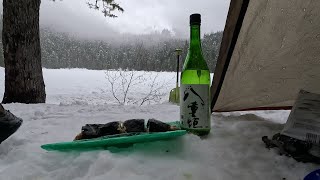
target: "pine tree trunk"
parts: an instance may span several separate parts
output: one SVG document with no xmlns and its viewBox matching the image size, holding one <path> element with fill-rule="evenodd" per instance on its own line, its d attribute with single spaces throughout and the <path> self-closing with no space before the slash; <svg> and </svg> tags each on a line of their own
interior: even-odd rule
<svg viewBox="0 0 320 180">
<path fill-rule="evenodd" d="M 3 30 L 2 35 L 5 66 L 5 90 L 2 103 L 10 103 L 14 102 L 25 103 L 44 103 L 46 98 L 44 80 L 43 80 L 41 60 L 41 52 L 39 32 L 39 18 L 40 0 L 3 0 Z"/>
</svg>

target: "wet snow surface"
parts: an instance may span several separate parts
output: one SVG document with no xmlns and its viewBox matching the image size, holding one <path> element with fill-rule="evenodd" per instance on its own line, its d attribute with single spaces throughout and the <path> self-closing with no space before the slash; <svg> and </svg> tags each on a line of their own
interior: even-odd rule
<svg viewBox="0 0 320 180">
<path fill-rule="evenodd" d="M 168 102 L 168 91 L 175 87 L 175 73 L 161 73 L 157 79 L 166 83 L 166 87 L 159 90 L 164 93 L 161 100 L 140 106 L 136 104 L 119 105 L 110 92 L 110 86 L 106 80 L 104 71 L 94 71 L 81 69 L 61 70 L 44 69 L 44 73 L 47 95 L 47 103 L 30 105 L 22 104 L 8 104 L 4 107 L 22 118 L 24 122 L 20 129 L 12 136 L 0 145 L 0 179 L 19 180 L 41 180 L 45 179 L 64 180 L 95 180 L 118 179 L 149 180 L 154 179 L 169 180 L 173 179 L 186 180 L 208 179 L 213 180 L 255 180 L 259 179 L 274 180 L 300 180 L 309 172 L 318 168 L 318 165 L 298 163 L 290 158 L 277 155 L 275 151 L 266 149 L 260 138 L 265 135 L 270 136 L 281 131 L 290 111 L 241 112 L 212 114 L 212 132 L 205 140 L 190 134 L 174 140 L 139 144 L 123 149 L 100 150 L 81 152 L 47 152 L 39 147 L 43 144 L 64 141 L 71 141 L 85 123 L 103 123 L 118 120 L 124 120 L 132 118 L 154 118 L 164 121 L 173 121 L 179 118 L 179 107 Z M 131 100 L 137 100 L 143 98 L 148 92 L 151 81 L 146 81 L 132 88 L 130 96 Z M 1 76 L 1 96 L 4 89 L 4 70 L 0 68 Z M 158 73 L 152 73 L 153 78 Z"/>
</svg>

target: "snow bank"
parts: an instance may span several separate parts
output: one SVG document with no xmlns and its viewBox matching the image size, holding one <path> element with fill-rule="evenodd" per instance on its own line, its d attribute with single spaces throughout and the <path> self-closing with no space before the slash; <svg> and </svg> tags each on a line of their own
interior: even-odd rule
<svg viewBox="0 0 320 180">
<path fill-rule="evenodd" d="M 18 116 L 24 119 L 24 123 L 16 133 L 0 145 L 0 179 L 19 180 L 68 180 L 103 180 L 107 179 L 160 180 L 195 180 L 199 179 L 222 180 L 254 180 L 261 179 L 271 180 L 275 179 L 300 180 L 308 173 L 319 167 L 315 165 L 299 163 L 290 158 L 277 155 L 275 151 L 266 149 L 260 138 L 265 135 L 270 136 L 281 130 L 289 114 L 289 111 L 270 111 L 250 112 L 216 113 L 212 114 L 212 133 L 205 139 L 189 134 L 177 139 L 168 141 L 139 144 L 123 149 L 113 148 L 109 150 L 81 152 L 46 152 L 40 148 L 40 144 L 62 141 L 71 141 L 85 123 L 103 123 L 118 120 L 124 120 L 132 118 L 154 118 L 165 121 L 177 120 L 179 116 L 179 107 L 168 103 L 168 90 L 161 103 L 144 106 L 130 105 L 123 106 L 116 103 L 108 91 L 108 86 L 103 71 L 95 71 L 80 69 L 62 69 L 58 70 L 44 69 L 44 75 L 47 93 L 47 103 L 31 105 L 21 104 L 8 104 L 4 106 Z M 175 87 L 175 73 L 161 73 L 161 80 L 168 80 L 168 89 Z M 140 86 L 133 90 L 135 96 L 141 96 L 140 92 L 147 87 Z M 3 69 L 1 69 L 0 94 L 3 95 Z"/>
</svg>

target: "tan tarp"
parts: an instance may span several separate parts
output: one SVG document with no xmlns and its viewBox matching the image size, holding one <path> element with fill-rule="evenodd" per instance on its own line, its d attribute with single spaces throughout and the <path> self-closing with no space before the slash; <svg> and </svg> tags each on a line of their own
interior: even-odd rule
<svg viewBox="0 0 320 180">
<path fill-rule="evenodd" d="M 244 16 L 242 25 L 233 50 L 229 65 L 217 96 L 216 102 L 213 102 L 214 106 L 213 111 L 229 111 L 260 108 L 271 109 L 285 107 L 289 107 L 293 105 L 300 89 L 303 89 L 315 93 L 320 93 L 320 0 L 250 0 Z M 220 78 L 214 79 L 212 84 L 217 84 Z M 220 51 L 219 56 L 224 56 Z M 216 91 L 214 88 L 212 92 Z"/>
</svg>

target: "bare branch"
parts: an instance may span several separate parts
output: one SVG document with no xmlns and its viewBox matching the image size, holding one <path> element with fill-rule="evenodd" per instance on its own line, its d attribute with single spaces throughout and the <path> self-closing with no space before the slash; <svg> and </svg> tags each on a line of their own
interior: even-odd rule
<svg viewBox="0 0 320 180">
<path fill-rule="evenodd" d="M 131 86 L 132 80 L 134 75 L 133 71 L 131 71 L 129 83 L 127 83 L 127 85 L 124 95 L 124 103 L 126 101 L 127 95 L 129 91 L 129 89 Z"/>
<path fill-rule="evenodd" d="M 164 87 L 166 83 L 163 83 L 162 85 L 155 88 L 158 84 L 157 82 L 156 84 L 156 81 L 159 75 L 159 73 L 157 73 L 157 74 L 153 79 L 151 84 L 150 85 L 150 90 L 148 94 L 143 98 L 142 97 L 142 102 L 140 104 L 141 107 L 145 102 L 152 101 L 157 101 L 162 98 L 159 98 L 165 94 L 163 93 L 159 93 L 159 90 L 163 88 L 164 88 Z"/>
<path fill-rule="evenodd" d="M 109 71 L 106 71 L 105 73 L 108 81 L 111 85 L 111 92 L 113 96 L 118 102 L 120 105 L 121 103 L 119 99 L 118 99 L 115 92 L 116 92 L 114 88 L 115 78 L 110 75 Z"/>
<path fill-rule="evenodd" d="M 99 10 L 101 9 L 101 11 L 105 17 L 110 17 L 114 18 L 119 17 L 114 14 L 111 12 L 116 10 L 120 12 L 124 12 L 124 10 L 119 4 L 114 2 L 114 0 L 89 0 L 85 3 L 89 6 L 90 9 Z M 57 0 L 49 0 L 54 2 Z M 63 0 L 59 0 L 61 1 Z"/>
<path fill-rule="evenodd" d="M 111 73 L 108 70 L 106 73 L 106 77 L 111 86 L 111 91 L 113 96 L 117 101 L 120 104 L 125 104 L 130 103 L 135 104 L 139 103 L 141 105 L 140 106 L 146 103 L 147 102 L 151 103 L 152 102 L 159 102 L 161 99 L 161 97 L 166 94 L 164 93 L 159 92 L 165 87 L 167 83 L 165 81 L 161 86 L 157 81 L 159 77 L 159 72 L 155 77 L 151 77 L 152 73 L 148 73 L 144 72 L 141 75 L 140 72 L 139 72 L 124 70 L 118 70 Z M 148 84 L 149 88 L 148 93 L 143 98 L 135 99 L 136 97 L 131 98 L 129 95 L 130 93 L 132 88 L 136 86 L 141 86 L 148 81 L 151 84 Z M 118 87 L 119 89 L 116 88 Z"/>
</svg>

